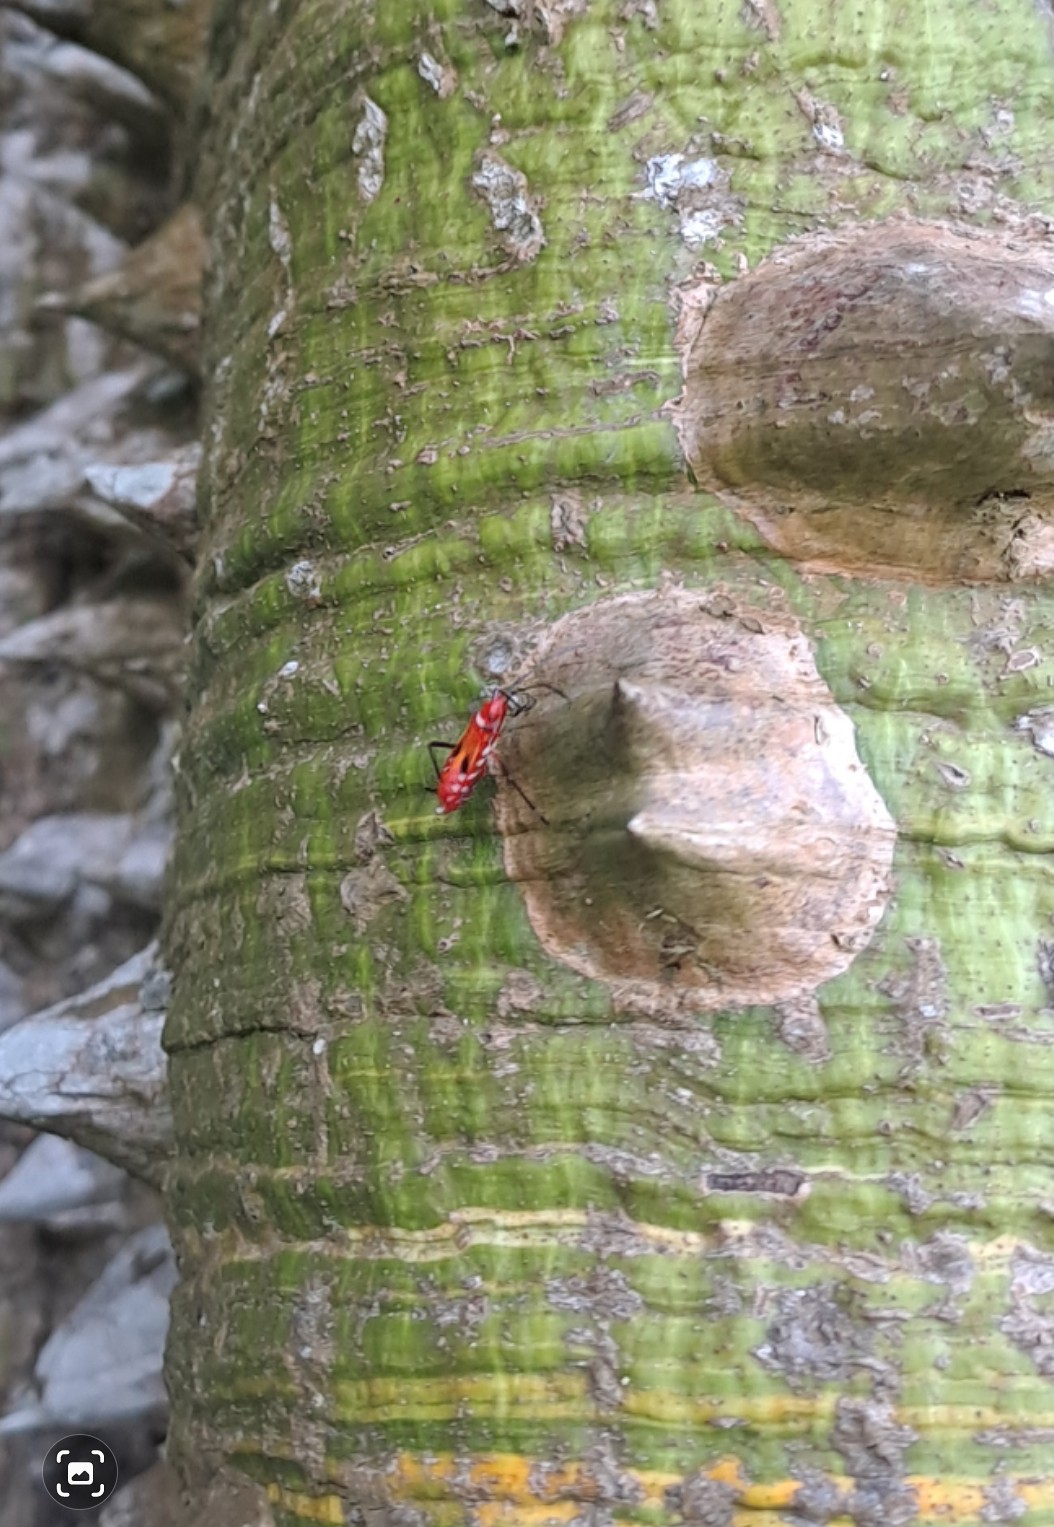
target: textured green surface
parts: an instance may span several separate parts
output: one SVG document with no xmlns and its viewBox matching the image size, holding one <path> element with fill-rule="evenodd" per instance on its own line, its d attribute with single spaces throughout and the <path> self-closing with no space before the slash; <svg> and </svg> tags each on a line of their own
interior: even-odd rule
<svg viewBox="0 0 1054 1527">
<path fill-rule="evenodd" d="M 395 1454 L 585 1461 L 601 1520 L 677 1521 L 664 1489 L 732 1454 L 757 1490 L 820 1471 L 877 1499 L 871 1522 L 904 1522 L 903 1479 L 936 1481 L 918 1520 L 985 1521 L 995 1465 L 1031 1485 L 1023 1527 L 1054 1523 L 1048 1442 L 1054 1422 L 1054 1250 L 1050 1187 L 1054 1014 L 1042 974 L 1054 932 L 1054 765 L 1014 720 L 1052 699 L 1054 597 L 807 578 L 767 556 L 754 532 L 686 482 L 663 403 L 678 392 L 671 294 L 707 258 L 727 275 L 791 234 L 858 214 L 997 215 L 1003 197 L 1049 209 L 1054 89 L 1047 22 L 1027 0 L 915 7 L 784 4 L 761 26 L 741 4 L 666 0 L 657 9 L 596 0 L 553 47 L 503 48 L 509 21 L 480 4 L 229 4 L 216 27 L 211 133 L 200 176 L 214 226 L 207 517 L 182 783 L 183 815 L 167 944 L 179 975 L 168 1040 L 181 1150 L 169 1200 L 184 1259 L 169 1358 L 182 1463 L 218 1451 L 270 1485 L 279 1520 L 359 1520 L 331 1502 L 369 1500 L 364 1470 L 388 1464 L 392 1496 L 414 1498 L 422 1523 L 550 1520 L 529 1489 L 476 1519 L 450 1482 L 415 1486 Z M 665 574 L 762 605 L 779 597 L 799 616 L 899 830 L 893 898 L 873 946 L 819 994 L 828 1058 L 793 1053 L 770 1009 L 727 1012 L 668 1028 L 620 1014 L 608 991 L 547 959 L 503 870 L 485 786 L 458 816 L 434 816 L 425 742 L 458 735 L 482 682 L 511 661 L 521 628 Z M 717 248 L 686 249 L 675 212 L 643 197 L 645 160 L 669 152 L 716 156 L 729 223 Z M 499 153 L 526 177 L 549 242 L 534 264 L 511 268 L 471 182 L 474 158 L 500 124 Z M 368 208 L 357 193 L 358 87 L 388 113 L 384 186 Z M 552 496 L 580 494 L 584 544 L 553 546 Z M 457 89 L 442 101 L 415 71 L 423 47 L 457 71 Z M 727 1498 L 730 1524 L 783 1519 L 744 1485 Z M 341 901 L 343 880 L 377 874 L 358 924 Z M 371 809 L 392 835 L 369 862 L 355 835 Z M 836 111 L 845 148 L 823 152 L 808 116 Z M 847 1402 L 870 1406 L 871 1441 L 853 1444 Z M 761 1170 L 779 1168 L 798 1192 L 758 1192 Z M 606 125 L 637 91 L 644 110 L 620 128 Z"/>
</svg>

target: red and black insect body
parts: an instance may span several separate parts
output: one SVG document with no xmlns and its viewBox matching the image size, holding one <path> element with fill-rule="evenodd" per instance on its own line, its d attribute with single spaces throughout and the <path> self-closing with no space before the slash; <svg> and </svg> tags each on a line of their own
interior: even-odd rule
<svg viewBox="0 0 1054 1527">
<path fill-rule="evenodd" d="M 520 714 L 534 702 L 528 696 L 522 701 L 510 691 L 498 688 L 482 703 L 469 722 L 457 744 L 433 742 L 428 745 L 437 771 L 436 792 L 438 802 L 436 814 L 447 814 L 456 811 L 468 800 L 479 781 L 488 770 L 488 765 L 508 716 Z M 448 755 L 441 768 L 436 761 L 434 749 L 447 748 Z"/>
<path fill-rule="evenodd" d="M 488 768 L 506 721 L 531 709 L 536 702 L 529 689 L 512 691 L 497 687 L 475 712 L 457 743 L 434 741 L 428 745 L 437 774 L 435 792 L 438 799 L 436 814 L 449 814 L 459 809 L 469 798 Z M 441 766 L 435 758 L 435 749 L 447 749 L 447 757 Z M 532 687 L 549 689 L 553 686 L 539 684 Z"/>
</svg>

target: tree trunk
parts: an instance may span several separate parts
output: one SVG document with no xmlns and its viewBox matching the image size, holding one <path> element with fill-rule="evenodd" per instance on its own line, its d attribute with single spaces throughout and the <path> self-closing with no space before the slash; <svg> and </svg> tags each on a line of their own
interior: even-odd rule
<svg viewBox="0 0 1054 1527">
<path fill-rule="evenodd" d="M 217 1468 L 257 1482 L 278 1523 L 761 1523 L 1054 1523 L 1054 1256 L 1050 1182 L 1054 890 L 1048 522 L 1052 263 L 1044 242 L 1053 159 L 1050 17 L 1033 0 L 797 8 L 747 0 L 447 0 L 443 5 L 224 0 L 214 28 L 199 188 L 214 242 L 206 313 L 205 530 L 168 950 L 178 979 L 167 1032 L 179 1150 L 168 1197 L 183 1264 L 169 1348 L 173 1456 L 200 1493 Z M 459 738 L 485 683 L 515 696 L 496 770 L 454 815 L 435 815 L 426 743 Z"/>
</svg>

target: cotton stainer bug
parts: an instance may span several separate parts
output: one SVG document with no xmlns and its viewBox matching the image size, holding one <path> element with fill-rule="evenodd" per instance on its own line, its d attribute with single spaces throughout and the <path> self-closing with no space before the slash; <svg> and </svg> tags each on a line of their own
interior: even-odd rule
<svg viewBox="0 0 1054 1527">
<path fill-rule="evenodd" d="M 517 691 L 495 688 L 473 715 L 457 743 L 434 741 L 428 745 L 437 776 L 435 790 L 438 800 L 436 814 L 448 814 L 458 810 L 468 799 L 486 771 L 507 719 L 524 713 L 536 703 L 530 689 L 542 688 L 564 695 L 552 685 L 537 684 Z M 435 755 L 435 749 L 447 749 L 448 756 L 440 767 Z M 522 796 L 532 810 L 536 809 L 527 797 Z"/>
</svg>

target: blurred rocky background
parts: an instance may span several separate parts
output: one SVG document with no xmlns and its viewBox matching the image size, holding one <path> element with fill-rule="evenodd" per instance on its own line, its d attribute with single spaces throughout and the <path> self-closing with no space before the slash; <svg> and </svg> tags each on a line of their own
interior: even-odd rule
<svg viewBox="0 0 1054 1527">
<path fill-rule="evenodd" d="M 211 0 L 28 0 L 0 7 L 0 1393 L 0 1527 L 54 1527 L 71 1519 L 44 1494 L 39 1471 L 46 1448 L 67 1432 L 94 1432 L 117 1451 L 123 1486 L 106 1506 L 79 1516 L 107 1527 L 162 1527 L 175 1501 L 162 1458 L 166 1411 L 161 1365 L 168 1297 L 175 1275 L 156 1190 L 169 1142 L 161 1034 L 168 985 L 154 946 L 171 831 L 171 779 L 178 739 L 188 577 L 193 557 L 201 231 L 182 193 L 180 150 Z"/>
</svg>

